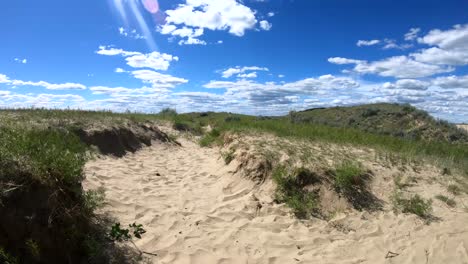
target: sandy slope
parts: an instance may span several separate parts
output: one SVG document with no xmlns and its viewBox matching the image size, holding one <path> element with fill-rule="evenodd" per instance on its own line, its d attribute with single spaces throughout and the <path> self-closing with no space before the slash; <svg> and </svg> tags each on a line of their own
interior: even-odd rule
<svg viewBox="0 0 468 264">
<path fill-rule="evenodd" d="M 468 131 L 468 124 L 459 124 L 461 125 L 457 125 L 457 127 L 464 129 L 467 131 Z"/>
<path fill-rule="evenodd" d="M 107 157 L 89 162 L 86 167 L 87 175 L 86 188 L 105 186 L 108 204 L 103 210 L 115 216 L 124 224 L 136 222 L 143 224 L 148 232 L 136 243 L 142 250 L 158 253 L 150 261 L 154 263 L 368 263 L 468 263 L 468 214 L 459 209 L 449 209 L 438 203 L 434 204 L 435 215 L 442 217 L 441 221 L 426 225 L 414 215 L 395 215 L 391 212 L 363 213 L 354 213 L 350 215 L 338 215 L 331 223 L 316 219 L 302 222 L 293 218 L 285 207 L 271 203 L 270 195 L 272 186 L 270 181 L 260 187 L 232 172 L 237 164 L 225 166 L 216 149 L 201 148 L 194 143 L 182 139 L 182 147 L 157 144 L 119 159 Z M 393 258 L 385 258 L 389 250 L 399 254 Z"/>
</svg>

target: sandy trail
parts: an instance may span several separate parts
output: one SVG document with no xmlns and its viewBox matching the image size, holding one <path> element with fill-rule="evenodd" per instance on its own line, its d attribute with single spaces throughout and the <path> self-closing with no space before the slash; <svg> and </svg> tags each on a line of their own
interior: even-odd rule
<svg viewBox="0 0 468 264">
<path fill-rule="evenodd" d="M 415 216 L 395 215 L 391 212 L 365 213 L 337 216 L 333 224 L 320 220 L 300 221 L 293 218 L 285 207 L 272 203 L 268 193 L 271 189 L 270 183 L 260 186 L 233 173 L 235 163 L 227 167 L 219 157 L 219 150 L 203 148 L 187 140 L 181 140 L 182 147 L 157 144 L 121 158 L 105 157 L 89 162 L 86 167 L 87 179 L 85 188 L 105 187 L 108 204 L 103 210 L 114 216 L 123 224 L 136 222 L 144 225 L 147 232 L 136 244 L 143 250 L 159 254 L 150 260 L 154 263 L 385 263 L 468 263 L 468 218 L 466 213 L 448 210 L 443 211 L 443 221 L 425 225 Z M 388 251 L 399 253 L 395 258 L 385 258 Z M 440 213 L 440 209 L 435 208 L 435 213 Z"/>
</svg>

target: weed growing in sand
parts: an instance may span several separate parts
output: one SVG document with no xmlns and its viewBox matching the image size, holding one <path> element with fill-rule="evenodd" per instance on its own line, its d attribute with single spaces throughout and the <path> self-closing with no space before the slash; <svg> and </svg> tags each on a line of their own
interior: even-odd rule
<svg viewBox="0 0 468 264">
<path fill-rule="evenodd" d="M 458 185 L 452 184 L 450 185 L 448 185 L 447 190 L 454 195 L 460 195 L 461 193 L 461 189 Z"/>
<path fill-rule="evenodd" d="M 233 150 L 229 150 L 231 151 L 223 152 L 222 151 L 221 155 L 223 159 L 224 160 L 226 165 L 230 164 L 233 159 L 234 161 L 235 155 L 235 151 Z"/>
<path fill-rule="evenodd" d="M 96 190 L 90 190 L 85 192 L 84 195 L 84 202 L 86 210 L 90 213 L 94 212 L 94 211 L 102 206 L 103 206 L 105 198 L 105 191 L 103 187 L 100 187 Z"/>
<path fill-rule="evenodd" d="M 456 205 L 456 204 L 455 200 L 446 196 L 442 195 L 436 195 L 435 198 L 443 202 L 449 206 L 450 207 L 455 207 Z"/>
<path fill-rule="evenodd" d="M 404 213 L 411 213 L 416 215 L 424 219 L 427 219 L 431 217 L 432 209 L 432 200 L 427 200 L 416 194 L 408 199 L 403 197 L 402 192 L 395 192 L 393 199 L 395 209 Z"/>
<path fill-rule="evenodd" d="M 335 169 L 333 173 L 334 175 L 335 185 L 339 190 L 344 192 L 348 191 L 357 186 L 363 186 L 365 182 L 365 177 L 364 177 L 366 173 L 361 164 L 353 162 L 348 161 L 341 164 Z"/>
<path fill-rule="evenodd" d="M 111 239 L 114 241 L 122 242 L 125 241 L 132 239 L 132 233 L 135 238 L 141 239 L 141 237 L 146 231 L 147 230 L 143 229 L 143 225 L 134 223 L 133 224 L 129 224 L 129 229 L 125 229 L 121 228 L 121 224 L 119 223 L 115 223 L 111 228 L 111 230 L 109 234 Z"/>
<path fill-rule="evenodd" d="M 286 168 L 280 166 L 275 169 L 272 176 L 277 186 L 275 197 L 277 202 L 283 202 L 292 209 L 297 218 L 307 218 L 314 214 L 318 209 L 318 195 L 317 193 L 304 190 L 304 186 L 306 185 L 315 178 L 311 172 L 305 169 L 300 169 L 291 175 L 287 172 Z"/>
</svg>

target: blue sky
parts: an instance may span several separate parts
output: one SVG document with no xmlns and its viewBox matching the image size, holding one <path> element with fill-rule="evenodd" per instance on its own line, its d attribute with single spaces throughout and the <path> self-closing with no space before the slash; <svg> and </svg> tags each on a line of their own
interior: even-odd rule
<svg viewBox="0 0 468 264">
<path fill-rule="evenodd" d="M 468 122 L 468 11 L 468 1 L 313 0 L 102 0 L 50 1 L 1 1 L 0 6 L 0 30 L 2 34 L 0 53 L 0 107 L 34 107 L 126 110 L 149 112 L 156 112 L 165 107 L 176 108 L 179 112 L 212 110 L 264 115 L 276 115 L 307 108 L 380 102 L 410 103 L 426 110 L 437 117 L 456 122 Z"/>
</svg>

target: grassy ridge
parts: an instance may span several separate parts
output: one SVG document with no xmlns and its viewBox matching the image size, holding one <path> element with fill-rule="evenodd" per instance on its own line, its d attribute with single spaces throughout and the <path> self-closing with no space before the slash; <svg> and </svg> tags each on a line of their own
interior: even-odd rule
<svg viewBox="0 0 468 264">
<path fill-rule="evenodd" d="M 221 131 L 235 131 L 239 132 L 248 131 L 256 131 L 272 133 L 280 137 L 291 137 L 315 141 L 322 141 L 339 144 L 347 144 L 355 146 L 368 147 L 381 151 L 399 155 L 401 158 L 414 159 L 424 159 L 428 158 L 439 163 L 444 166 L 453 166 L 464 171 L 468 174 L 468 148 L 466 144 L 452 143 L 445 141 L 432 141 L 409 139 L 385 135 L 376 134 L 353 128 L 343 127 L 334 127 L 325 125 L 306 123 L 292 123 L 288 120 L 284 118 L 256 118 L 251 116 L 227 114 L 228 113 L 214 113 L 202 116 L 199 114 L 186 114 L 178 115 L 177 119 L 189 123 L 193 123 L 201 126 L 210 125 Z"/>
</svg>

